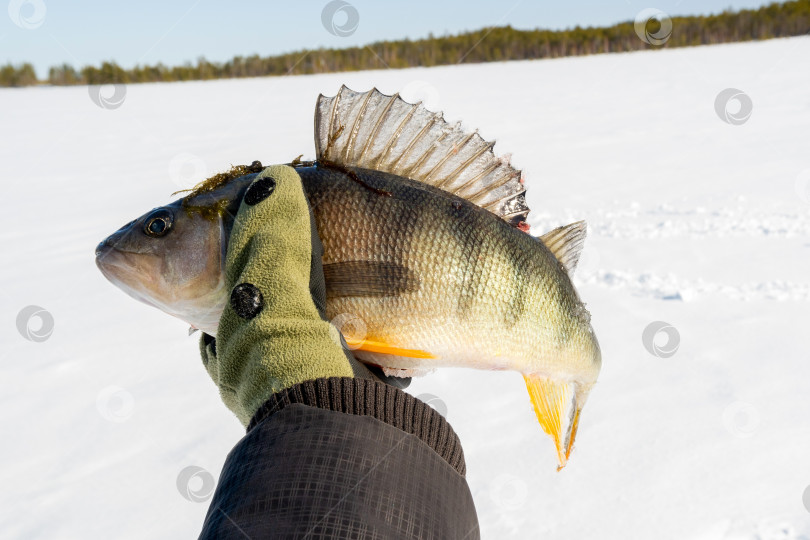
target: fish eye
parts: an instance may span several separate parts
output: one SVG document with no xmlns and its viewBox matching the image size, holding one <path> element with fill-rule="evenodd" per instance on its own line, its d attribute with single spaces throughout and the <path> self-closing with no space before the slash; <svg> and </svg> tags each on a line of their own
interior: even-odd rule
<svg viewBox="0 0 810 540">
<path fill-rule="evenodd" d="M 144 228 L 144 233 L 151 237 L 162 237 L 170 231 L 173 221 L 171 212 L 165 209 L 160 209 L 151 215 L 146 221 Z"/>
</svg>

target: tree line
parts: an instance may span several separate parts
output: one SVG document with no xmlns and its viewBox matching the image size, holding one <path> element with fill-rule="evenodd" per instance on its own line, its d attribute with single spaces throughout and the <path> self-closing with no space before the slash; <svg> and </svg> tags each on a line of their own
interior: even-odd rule
<svg viewBox="0 0 810 540">
<path fill-rule="evenodd" d="M 246 57 L 238 56 L 227 62 L 211 62 L 201 57 L 195 64 L 170 67 L 161 64 L 124 69 L 113 62 L 105 62 L 100 66 L 86 66 L 78 70 L 67 64 L 50 68 L 47 81 L 38 81 L 31 64 L 0 66 L 0 86 L 27 86 L 43 82 L 56 85 L 105 84 L 200 80 L 318 73 L 482 62 L 550 58 L 569 56 L 757 40 L 800 35 L 810 33 L 810 0 L 797 0 L 783 3 L 775 3 L 753 10 L 727 11 L 716 15 L 704 16 L 672 17 L 672 34 L 661 44 L 652 45 L 639 38 L 633 21 L 606 27 L 592 27 L 561 30 L 518 30 L 510 26 L 486 28 L 453 36 L 429 37 L 417 40 L 381 41 L 359 48 L 306 50 L 266 57 L 255 55 Z M 648 22 L 648 31 L 656 35 L 662 34 L 656 20 Z"/>
</svg>

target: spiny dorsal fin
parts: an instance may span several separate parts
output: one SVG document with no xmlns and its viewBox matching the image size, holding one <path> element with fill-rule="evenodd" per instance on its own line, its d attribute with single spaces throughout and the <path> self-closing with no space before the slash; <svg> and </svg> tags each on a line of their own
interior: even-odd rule
<svg viewBox="0 0 810 540">
<path fill-rule="evenodd" d="M 539 237 L 539 238 L 554 255 L 566 269 L 569 275 L 572 276 L 576 268 L 579 258 L 587 233 L 587 226 L 585 221 L 579 221 L 574 223 L 556 228 Z"/>
<path fill-rule="evenodd" d="M 367 92 L 356 92 L 343 85 L 335 97 L 318 96 L 315 117 L 315 139 L 317 159 L 342 165 L 367 168 L 398 175 L 443 189 L 492 212 L 514 226 L 523 225 L 529 211 L 520 172 L 512 167 L 506 159 L 495 156 L 492 150 L 495 142 L 484 141 L 477 132 L 465 132 L 458 123 L 453 126 L 444 120 L 442 113 L 430 112 L 421 103 L 409 104 L 396 95 L 384 95 L 375 88 Z"/>
</svg>

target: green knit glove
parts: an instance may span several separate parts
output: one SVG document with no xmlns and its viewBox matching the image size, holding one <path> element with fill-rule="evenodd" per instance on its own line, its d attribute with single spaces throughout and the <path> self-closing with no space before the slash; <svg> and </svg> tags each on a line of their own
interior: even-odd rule
<svg viewBox="0 0 810 540">
<path fill-rule="evenodd" d="M 325 288 L 321 262 L 322 248 L 299 176 L 293 168 L 284 165 L 267 167 L 258 175 L 246 191 L 231 233 L 226 258 L 226 280 L 231 296 L 220 320 L 216 339 L 204 333 L 200 342 L 201 355 L 207 371 L 219 388 L 224 402 L 246 427 L 255 412 L 272 394 L 308 380 L 326 377 L 354 377 L 373 378 L 370 372 L 342 347 L 336 329 L 324 318 Z"/>
</svg>

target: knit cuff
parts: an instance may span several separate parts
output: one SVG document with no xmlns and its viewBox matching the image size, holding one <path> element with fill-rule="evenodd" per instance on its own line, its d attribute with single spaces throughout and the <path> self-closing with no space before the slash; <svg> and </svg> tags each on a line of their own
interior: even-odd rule
<svg viewBox="0 0 810 540">
<path fill-rule="evenodd" d="M 347 377 L 332 377 L 306 381 L 275 393 L 258 409 L 247 427 L 248 432 L 274 413 L 291 404 L 301 404 L 338 412 L 372 417 L 417 437 L 429 446 L 461 475 L 465 475 L 466 467 L 460 440 L 450 425 L 441 414 L 420 400 L 392 386 L 372 380 Z"/>
</svg>

